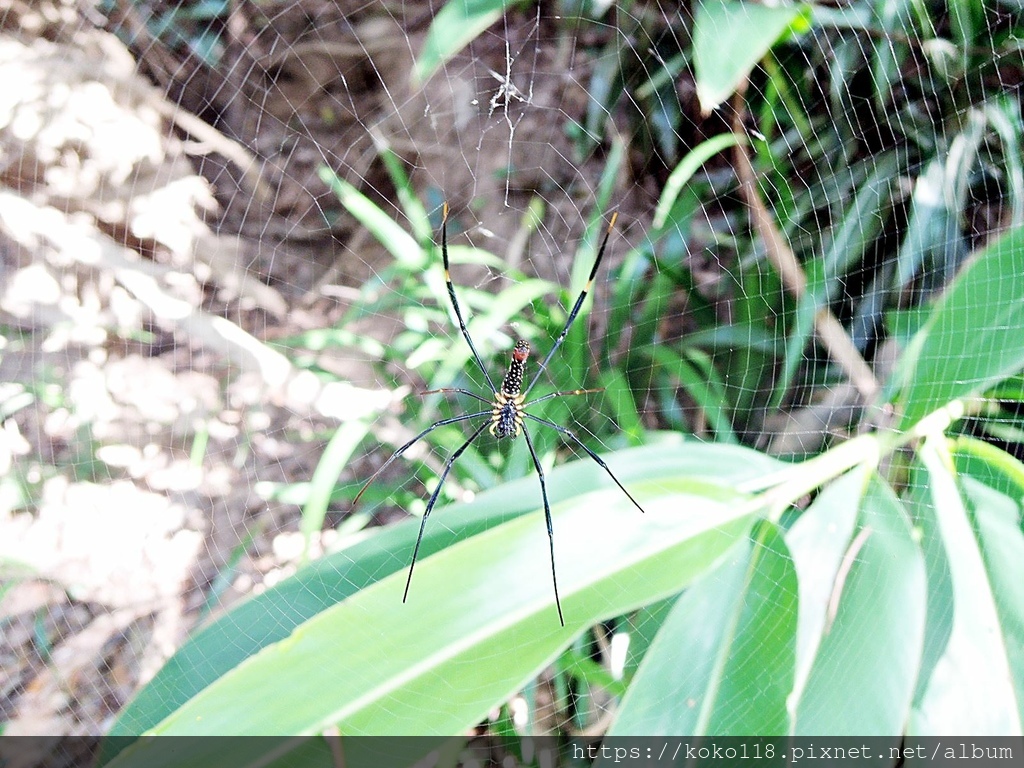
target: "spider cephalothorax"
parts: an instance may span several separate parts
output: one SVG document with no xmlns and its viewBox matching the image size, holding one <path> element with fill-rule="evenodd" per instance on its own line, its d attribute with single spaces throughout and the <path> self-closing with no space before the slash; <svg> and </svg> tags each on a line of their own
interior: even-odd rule
<svg viewBox="0 0 1024 768">
<path fill-rule="evenodd" d="M 525 370 L 525 363 L 530 351 L 529 342 L 520 339 L 514 346 L 511 356 L 511 361 L 499 391 L 495 395 L 489 432 L 495 438 L 518 437 L 523 425 L 523 406 L 526 396 L 520 393 Z"/>
</svg>

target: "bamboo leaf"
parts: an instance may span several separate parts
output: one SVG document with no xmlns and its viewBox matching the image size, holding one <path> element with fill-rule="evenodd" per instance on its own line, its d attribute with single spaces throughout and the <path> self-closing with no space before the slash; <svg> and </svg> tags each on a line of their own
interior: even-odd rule
<svg viewBox="0 0 1024 768">
<path fill-rule="evenodd" d="M 780 736 L 789 732 L 786 699 L 792 689 L 797 618 L 797 577 L 779 528 L 763 521 L 752 538 L 740 542 L 728 554 L 725 562 L 690 588 L 676 604 L 640 666 L 609 735 L 697 734 Z"/>
<path fill-rule="evenodd" d="M 1024 368 L 1024 280 L 1019 279 L 1024 259 L 1024 228 L 1019 228 L 998 239 L 972 258 L 934 307 L 928 320 L 901 359 L 897 376 L 903 388 L 899 398 L 904 408 L 898 428 L 905 430 L 930 413 L 954 400 L 977 395 L 1002 379 Z"/>
</svg>

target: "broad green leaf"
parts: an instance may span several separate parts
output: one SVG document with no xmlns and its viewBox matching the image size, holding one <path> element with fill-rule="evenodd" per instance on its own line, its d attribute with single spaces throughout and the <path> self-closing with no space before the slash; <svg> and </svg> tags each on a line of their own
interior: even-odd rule
<svg viewBox="0 0 1024 768">
<path fill-rule="evenodd" d="M 427 33 L 423 48 L 413 68 L 413 78 L 416 83 L 423 84 L 442 66 L 464 47 L 499 19 L 512 0 L 449 0 L 434 18 Z"/>
<path fill-rule="evenodd" d="M 782 537 L 774 524 L 762 522 L 754 535 L 729 551 L 728 560 L 693 585 L 677 602 L 640 666 L 608 735 L 658 735 L 687 734 L 783 736 L 790 730 L 786 701 L 793 683 L 797 618 L 797 575 Z"/>
<path fill-rule="evenodd" d="M 1010 674 L 1005 637 L 1001 631 L 991 582 L 964 504 L 956 485 L 951 458 L 946 449 L 945 437 L 927 439 L 918 452 L 927 472 L 934 523 L 944 545 L 952 587 L 952 619 L 948 640 L 929 677 L 920 699 L 916 702 L 908 730 L 911 735 L 938 736 L 955 732 L 974 735 L 1021 735 L 1021 721 Z"/>
<path fill-rule="evenodd" d="M 799 578 L 799 620 L 796 647 L 796 671 L 794 688 L 798 693 L 803 689 L 822 638 L 830 603 L 844 556 L 851 542 L 862 499 L 871 470 L 868 466 L 861 466 L 835 480 L 820 493 L 813 503 L 790 528 L 785 537 Z"/>
<path fill-rule="evenodd" d="M 1000 380 L 1024 368 L 1024 281 L 1020 277 L 1024 261 L 1024 227 L 1006 234 L 972 257 L 935 306 L 929 319 L 901 359 L 897 374 L 903 388 L 900 398 L 904 409 L 898 428 L 907 430 L 923 417 L 953 400 L 976 395 Z"/>
<path fill-rule="evenodd" d="M 630 620 L 629 644 L 623 674 L 628 681 L 632 679 L 671 612 L 676 601 L 672 596 L 646 606 L 635 613 Z"/>
<path fill-rule="evenodd" d="M 208 685 L 262 649 L 288 636 L 299 624 L 408 565 L 420 521 L 413 519 L 311 564 L 286 581 L 246 601 L 194 635 L 125 709 L 110 731 L 111 736 L 137 735 L 151 728 Z M 725 485 L 733 485 L 766 474 L 780 466 L 776 461 L 743 448 L 684 443 L 622 451 L 606 458 L 619 479 L 630 489 L 645 480 L 656 484 L 660 478 L 699 477 Z M 420 554 L 423 559 L 455 543 L 540 507 L 537 478 L 531 475 L 479 495 L 473 503 L 438 509 L 426 528 Z M 610 481 L 601 469 L 587 460 L 561 466 L 548 473 L 548 490 L 553 505 L 592 489 L 610 487 Z M 589 536 L 578 531 L 566 530 L 565 538 Z M 397 601 L 392 606 L 401 616 L 404 609 Z"/>
<path fill-rule="evenodd" d="M 872 477 L 862 498 L 858 531 L 848 549 L 835 585 L 835 610 L 830 612 L 805 686 L 795 706 L 795 735 L 825 735 L 891 736 L 902 733 L 909 713 L 920 662 L 925 616 L 925 573 L 922 555 L 911 530 L 905 510 L 886 485 Z"/>
<path fill-rule="evenodd" d="M 963 478 L 964 494 L 972 507 L 976 537 L 980 545 L 998 616 L 999 641 L 1004 647 L 1015 699 L 1013 710 L 1007 714 L 1014 721 L 1006 733 L 1020 734 L 1024 728 L 1024 593 L 1020 587 L 1024 582 L 1024 533 L 1021 529 L 1020 498 L 1009 498 L 970 478 Z"/>
<path fill-rule="evenodd" d="M 407 605 L 400 604 L 406 574 L 395 573 L 300 625 L 285 639 L 266 648 L 198 694 L 151 731 L 155 734 L 311 734 L 336 725 L 342 735 L 465 732 L 552 660 L 582 628 L 677 592 L 708 568 L 747 530 L 755 507 L 733 491 L 698 480 L 666 479 L 643 484 L 637 492 L 647 512 L 641 516 L 615 488 L 583 495 L 554 508 L 558 573 L 567 626 L 560 627 L 554 610 L 546 536 L 540 514 L 525 515 L 448 548 L 418 564 Z M 257 696 L 271 680 L 286 680 L 288 685 L 273 685 L 273 696 Z M 439 706 L 436 695 L 442 689 L 461 692 Z M 143 764 L 148 750 L 140 749 L 133 764 Z"/>
<path fill-rule="evenodd" d="M 810 16 L 807 5 L 782 5 L 774 6 L 724 0 L 710 0 L 698 3 L 693 34 L 694 66 L 698 95 L 703 111 L 710 112 L 729 97 L 747 77 L 760 59 L 780 40 L 808 30 Z"/>
</svg>

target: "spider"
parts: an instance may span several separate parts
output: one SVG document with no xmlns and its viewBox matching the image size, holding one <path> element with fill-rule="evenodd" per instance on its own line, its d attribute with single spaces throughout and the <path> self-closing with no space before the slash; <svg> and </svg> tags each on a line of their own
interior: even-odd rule
<svg viewBox="0 0 1024 768">
<path fill-rule="evenodd" d="M 403 604 L 407 600 L 413 572 L 427 521 L 439 497 L 440 492 L 453 465 L 468 447 L 486 430 L 496 439 L 514 439 L 522 434 L 525 438 L 540 484 L 550 549 L 551 569 L 556 605 L 560 624 L 565 627 L 556 574 L 553 528 L 545 475 L 526 424 L 526 420 L 552 428 L 579 447 L 602 468 L 642 514 L 643 509 L 598 455 L 582 442 L 572 430 L 528 412 L 527 407 L 555 398 L 580 395 L 602 391 L 598 389 L 581 389 L 554 392 L 530 401 L 526 399 L 566 337 L 590 290 L 603 257 L 618 214 L 613 214 L 587 281 L 571 310 L 564 326 L 529 384 L 523 389 L 526 362 L 530 353 L 530 344 L 525 340 L 518 340 L 512 349 L 510 362 L 500 388 L 496 388 L 469 333 L 451 280 L 447 240 L 448 204 L 444 203 L 441 230 L 441 250 L 447 291 L 462 334 L 493 395 L 488 398 L 465 389 L 447 388 L 427 391 L 420 394 L 451 393 L 465 395 L 486 404 L 488 409 L 437 421 L 400 447 L 366 482 L 353 500 L 353 508 L 367 489 L 387 467 L 421 439 L 440 427 L 454 423 L 482 419 L 467 440 L 448 457 L 422 517 L 403 596 Z"/>
</svg>

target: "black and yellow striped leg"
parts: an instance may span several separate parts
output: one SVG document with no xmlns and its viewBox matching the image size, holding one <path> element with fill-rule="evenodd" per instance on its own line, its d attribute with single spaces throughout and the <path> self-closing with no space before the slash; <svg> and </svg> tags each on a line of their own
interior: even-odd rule
<svg viewBox="0 0 1024 768">
<path fill-rule="evenodd" d="M 526 413 L 522 414 L 527 418 L 556 430 L 571 440 L 588 454 L 608 475 L 637 508 L 643 513 L 644 510 L 617 478 L 602 458 L 582 442 L 574 432 L 551 421 Z"/>
<path fill-rule="evenodd" d="M 556 603 L 560 624 L 565 627 L 559 594 L 556 573 L 552 516 L 547 491 L 545 474 L 529 433 L 524 424 L 522 430 L 538 475 L 540 483 L 547 530 L 549 539 L 552 578 Z"/>
<path fill-rule="evenodd" d="M 586 298 L 591 288 L 604 255 L 611 232 L 615 225 L 617 217 L 617 213 L 613 213 L 590 274 L 584 287 L 577 299 L 560 334 L 539 367 L 533 379 L 523 394 L 528 394 L 537 382 L 551 359 L 566 337 Z"/>
<path fill-rule="evenodd" d="M 478 367 L 483 374 L 491 392 L 496 391 L 494 384 L 470 336 L 457 299 L 454 286 L 451 279 L 447 239 L 447 225 L 449 209 L 446 201 L 443 206 L 442 231 L 442 255 L 445 280 L 449 297 L 457 318 L 461 332 L 473 354 Z"/>
<path fill-rule="evenodd" d="M 462 388 L 440 388 L 438 389 L 424 391 L 419 393 L 422 396 L 441 393 L 449 393 L 466 395 L 489 405 L 493 406 L 493 400 L 483 397 L 478 394 Z"/>
<path fill-rule="evenodd" d="M 478 417 L 491 415 L 491 411 L 489 410 L 440 420 L 434 423 L 398 449 L 366 482 L 355 497 L 351 505 L 354 510 L 363 494 L 379 475 L 392 463 L 401 456 L 418 441 L 439 427 L 472 419 Z M 488 421 L 482 426 L 487 426 Z"/>
<path fill-rule="evenodd" d="M 403 596 L 403 603 L 406 602 L 414 569 L 425 528 L 426 521 L 434 507 L 448 475 L 454 463 L 470 445 L 482 432 L 488 426 L 489 422 L 483 422 L 473 433 L 448 459 L 439 478 L 438 483 L 431 495 L 421 521 Z"/>
</svg>

